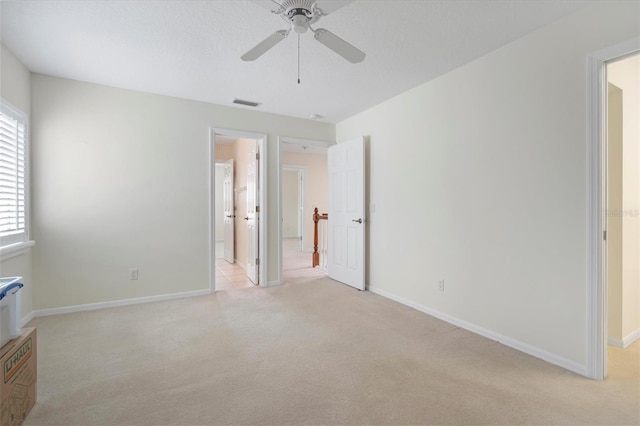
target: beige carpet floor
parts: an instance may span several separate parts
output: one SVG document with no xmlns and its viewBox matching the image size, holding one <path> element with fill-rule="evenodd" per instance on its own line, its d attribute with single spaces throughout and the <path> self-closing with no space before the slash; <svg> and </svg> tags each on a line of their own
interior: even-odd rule
<svg viewBox="0 0 640 426">
<path fill-rule="evenodd" d="M 310 424 L 501 424 L 621 424 L 636 425 L 640 422 L 639 342 L 627 350 L 611 350 L 611 378 L 600 382 L 589 380 L 376 295 L 355 290 L 324 277 L 304 278 L 268 289 L 258 288 L 232 289 L 208 296 L 39 318 L 29 324 L 38 328 L 38 400 L 25 425 L 166 425 L 267 424 L 271 425 Z"/>
</svg>

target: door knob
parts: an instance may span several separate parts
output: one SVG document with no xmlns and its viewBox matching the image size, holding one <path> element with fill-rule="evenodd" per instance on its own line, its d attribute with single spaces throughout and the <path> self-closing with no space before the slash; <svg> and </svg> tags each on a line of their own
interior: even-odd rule
<svg viewBox="0 0 640 426">
<path fill-rule="evenodd" d="M 356 222 L 360 224 L 364 223 L 362 222 L 364 221 L 360 218 L 356 220 L 355 219 L 351 221 L 353 222 Z"/>
<path fill-rule="evenodd" d="M 233 218 L 237 216 L 234 215 L 226 215 L 227 218 Z"/>
<path fill-rule="evenodd" d="M 244 220 L 248 221 L 249 219 L 249 217 L 245 217 Z"/>
</svg>

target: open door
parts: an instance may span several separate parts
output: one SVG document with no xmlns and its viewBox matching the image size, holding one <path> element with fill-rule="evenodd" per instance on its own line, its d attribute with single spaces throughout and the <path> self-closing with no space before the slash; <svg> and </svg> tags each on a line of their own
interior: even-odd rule
<svg viewBox="0 0 640 426">
<path fill-rule="evenodd" d="M 234 233 L 235 227 L 235 220 L 234 189 L 234 159 L 229 159 L 224 164 L 223 198 L 224 222 L 224 259 L 230 263 L 235 263 L 235 252 L 234 241 L 235 237 Z"/>
<path fill-rule="evenodd" d="M 247 267 L 247 276 L 254 284 L 259 285 L 259 279 L 258 269 L 259 261 L 259 214 L 258 197 L 259 193 L 258 182 L 258 151 L 256 142 L 249 151 L 248 173 L 247 182 L 247 214 L 246 218 L 248 230 L 247 234 L 248 240 L 247 244 L 248 248 Z"/>
<path fill-rule="evenodd" d="M 365 211 L 365 174 L 364 137 L 356 139 L 329 147 L 328 154 L 329 198 L 328 221 L 328 253 L 327 272 L 329 277 L 361 290 L 365 290 L 365 228 L 366 224 Z"/>
</svg>

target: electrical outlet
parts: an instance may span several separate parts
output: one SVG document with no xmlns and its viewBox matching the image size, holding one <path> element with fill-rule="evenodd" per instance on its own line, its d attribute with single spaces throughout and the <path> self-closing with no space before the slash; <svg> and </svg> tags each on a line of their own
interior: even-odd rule
<svg viewBox="0 0 640 426">
<path fill-rule="evenodd" d="M 138 280 L 138 268 L 131 268 L 129 272 L 130 280 Z"/>
<path fill-rule="evenodd" d="M 438 283 L 438 288 L 439 290 L 444 292 L 445 288 L 445 280 L 439 280 Z"/>
</svg>

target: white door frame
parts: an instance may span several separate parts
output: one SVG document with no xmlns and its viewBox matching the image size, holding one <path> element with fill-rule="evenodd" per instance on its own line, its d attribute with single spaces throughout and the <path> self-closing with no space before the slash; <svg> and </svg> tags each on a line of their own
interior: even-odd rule
<svg viewBox="0 0 640 426">
<path fill-rule="evenodd" d="M 327 148 L 332 145 L 336 145 L 334 141 L 329 141 L 313 140 L 290 137 L 283 136 L 279 136 L 277 146 L 277 158 L 276 162 L 278 197 L 278 228 L 277 232 L 278 238 L 278 254 L 279 262 L 277 283 L 281 284 L 283 275 L 283 258 L 282 235 L 282 167 L 283 169 L 282 158 L 284 150 L 283 147 L 284 144 L 297 144 L 302 146 L 306 146 Z"/>
<path fill-rule="evenodd" d="M 640 50 L 640 38 L 635 38 L 613 46 L 603 49 L 588 56 L 587 73 L 588 116 L 587 151 L 588 162 L 587 227 L 588 252 L 587 257 L 587 278 L 588 282 L 587 301 L 587 377 L 602 381 L 607 375 L 607 292 L 606 245 L 603 237 L 606 229 L 607 187 L 607 87 L 606 62 L 629 55 Z"/>
<path fill-rule="evenodd" d="M 259 207 L 260 203 L 258 198 L 260 193 L 259 172 L 259 148 L 256 141 L 251 146 L 248 152 L 246 196 L 247 203 L 246 208 L 245 224 L 247 232 L 247 258 L 245 267 L 247 278 L 254 284 L 259 284 L 261 280 L 259 269 L 260 249 L 259 251 L 260 211 Z"/>
<path fill-rule="evenodd" d="M 259 274 L 260 287 L 264 287 L 268 286 L 267 275 L 266 273 L 268 261 L 267 242 L 267 228 L 268 224 L 267 211 L 267 151 L 266 147 L 267 143 L 267 135 L 263 133 L 258 133 L 246 131 L 211 127 L 209 130 L 209 272 L 210 292 L 215 293 L 215 179 L 215 136 L 228 136 L 236 138 L 243 138 L 254 139 L 258 142 L 259 162 L 259 197 L 260 213 L 259 218 L 260 222 L 259 233 L 259 253 L 260 257 Z"/>
</svg>

